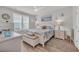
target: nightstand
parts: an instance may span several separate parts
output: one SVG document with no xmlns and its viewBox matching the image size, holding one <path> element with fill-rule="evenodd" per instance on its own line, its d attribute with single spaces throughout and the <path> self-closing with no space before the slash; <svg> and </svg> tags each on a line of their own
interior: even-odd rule
<svg viewBox="0 0 79 59">
<path fill-rule="evenodd" d="M 63 39 L 63 41 L 66 37 L 66 32 L 63 30 L 55 30 L 55 38 L 59 39 Z"/>
</svg>

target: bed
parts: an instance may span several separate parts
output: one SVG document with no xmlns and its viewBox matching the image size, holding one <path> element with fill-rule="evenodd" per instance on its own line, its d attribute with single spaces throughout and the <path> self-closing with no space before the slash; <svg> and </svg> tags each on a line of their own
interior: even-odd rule
<svg viewBox="0 0 79 59">
<path fill-rule="evenodd" d="M 51 37 L 55 35 L 54 34 L 53 29 L 32 29 L 28 30 L 29 32 L 39 35 L 39 37 L 41 38 L 37 39 L 39 44 L 43 44 L 42 45 L 44 48 L 44 44 L 49 40 L 50 40 Z M 37 44 L 37 43 L 36 42 L 36 44 Z"/>
<path fill-rule="evenodd" d="M 50 40 L 51 37 L 55 35 L 54 34 L 53 29 L 30 29 L 26 30 L 20 31 L 20 34 L 24 35 L 23 36 L 23 41 L 27 43 L 33 47 L 34 47 L 39 44 L 43 44 L 42 45 L 44 48 L 44 44 L 49 40 Z M 33 39 L 33 36 L 31 35 L 35 35 L 36 38 L 38 36 L 40 38 Z"/>
</svg>

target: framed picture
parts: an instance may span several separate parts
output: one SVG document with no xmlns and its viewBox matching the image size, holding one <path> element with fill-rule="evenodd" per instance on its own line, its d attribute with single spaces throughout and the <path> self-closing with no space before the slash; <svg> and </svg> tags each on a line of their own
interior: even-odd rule
<svg viewBox="0 0 79 59">
<path fill-rule="evenodd" d="M 50 16 L 45 16 L 41 18 L 41 21 L 52 21 L 52 17 Z"/>
<path fill-rule="evenodd" d="M 2 14 L 2 19 L 4 19 L 7 23 L 10 18 L 10 15 L 6 13 Z"/>
</svg>

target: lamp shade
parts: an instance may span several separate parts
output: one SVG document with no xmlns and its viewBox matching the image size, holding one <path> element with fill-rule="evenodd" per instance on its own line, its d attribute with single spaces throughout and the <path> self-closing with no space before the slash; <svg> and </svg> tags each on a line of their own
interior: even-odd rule
<svg viewBox="0 0 79 59">
<path fill-rule="evenodd" d="M 63 26 L 64 19 L 60 18 L 58 19 L 56 19 L 55 22 L 55 29 L 56 29 L 60 30 L 61 26 Z"/>
<path fill-rule="evenodd" d="M 56 25 L 61 25 L 64 21 L 65 20 L 61 18 L 56 20 L 55 21 Z"/>
</svg>

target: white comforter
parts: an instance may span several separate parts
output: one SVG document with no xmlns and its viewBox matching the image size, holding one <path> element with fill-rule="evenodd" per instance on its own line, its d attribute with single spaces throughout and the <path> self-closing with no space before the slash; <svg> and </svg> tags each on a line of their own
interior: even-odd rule
<svg viewBox="0 0 79 59">
<path fill-rule="evenodd" d="M 54 29 L 29 29 L 31 30 L 27 30 L 31 33 L 37 33 L 41 35 L 46 37 L 47 39 L 51 39 L 49 38 L 54 35 L 53 30 Z"/>
</svg>

